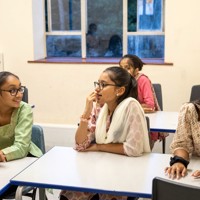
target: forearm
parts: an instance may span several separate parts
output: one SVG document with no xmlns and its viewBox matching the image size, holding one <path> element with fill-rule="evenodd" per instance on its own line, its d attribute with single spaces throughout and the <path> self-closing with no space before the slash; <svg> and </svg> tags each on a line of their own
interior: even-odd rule
<svg viewBox="0 0 200 200">
<path fill-rule="evenodd" d="M 91 114 L 93 107 L 93 102 L 96 96 L 95 92 L 93 92 L 87 97 L 86 104 L 83 114 L 81 116 L 79 126 L 76 132 L 75 137 L 76 144 L 81 144 L 87 139 L 88 131 L 88 122 L 91 116 Z"/>
<path fill-rule="evenodd" d="M 84 121 L 80 121 L 79 126 L 76 132 L 75 137 L 76 144 L 81 144 L 87 139 L 88 131 L 88 122 Z"/>
<path fill-rule="evenodd" d="M 188 152 L 183 149 L 178 149 L 174 151 L 174 155 L 177 156 L 181 157 L 186 160 L 189 160 L 189 156 Z"/>
<path fill-rule="evenodd" d="M 97 144 L 97 147 L 98 151 L 107 152 L 112 153 L 125 155 L 125 154 L 124 150 L 123 145 L 122 143 L 118 144 L 114 143 L 109 143 L 111 144 Z"/>
</svg>

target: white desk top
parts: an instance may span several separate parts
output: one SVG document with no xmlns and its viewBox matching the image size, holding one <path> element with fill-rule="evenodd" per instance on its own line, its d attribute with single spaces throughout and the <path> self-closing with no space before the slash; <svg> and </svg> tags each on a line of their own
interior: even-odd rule
<svg viewBox="0 0 200 200">
<path fill-rule="evenodd" d="M 9 187 L 10 183 L 10 179 L 12 178 L 26 167 L 32 163 L 32 162 L 36 160 L 36 158 L 30 157 L 26 157 L 26 158 L 15 160 L 7 162 L 0 162 L 0 194 L 1 194 Z"/>
<path fill-rule="evenodd" d="M 168 154 L 160 154 L 152 153 L 146 154 L 140 157 L 130 157 L 102 152 L 76 152 L 73 148 L 65 147 L 54 147 L 43 156 L 11 180 L 12 185 L 13 184 L 25 186 L 26 185 L 34 186 L 44 188 L 48 188 L 83 191 L 99 192 L 106 193 L 150 198 L 152 191 L 152 179 L 157 176 L 167 178 L 164 173 L 164 168 L 168 166 L 170 155 Z M 190 170 L 188 176 L 178 181 L 199 186 L 200 188 L 200 180 L 194 179 L 190 176 L 192 170 Z M 199 169 L 200 163 L 200 159 L 192 161 L 188 167 L 194 169 Z"/>
<path fill-rule="evenodd" d="M 176 130 L 178 122 L 178 112 L 173 112 L 161 111 L 157 111 L 154 113 L 144 114 L 149 117 L 150 121 L 150 130 L 153 132 L 165 132 L 174 133 Z"/>
</svg>

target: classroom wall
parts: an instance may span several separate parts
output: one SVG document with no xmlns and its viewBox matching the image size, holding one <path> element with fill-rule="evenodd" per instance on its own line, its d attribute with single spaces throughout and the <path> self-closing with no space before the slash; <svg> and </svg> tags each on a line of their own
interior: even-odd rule
<svg viewBox="0 0 200 200">
<path fill-rule="evenodd" d="M 97 80 L 101 72 L 110 65 L 105 64 L 30 64 L 26 61 L 41 58 L 45 56 L 44 40 L 44 28 L 43 1 L 31 0 L 0 0 L 0 54 L 2 53 L 4 62 L 0 69 L 11 71 L 19 75 L 23 85 L 27 86 L 29 90 L 29 99 L 30 103 L 35 105 L 34 112 L 34 119 L 36 123 L 49 123 L 71 125 L 77 124 L 79 118 L 83 111 L 86 97 L 93 89 L 93 81 Z M 189 100 L 191 86 L 195 84 L 200 84 L 200 69 L 199 65 L 200 61 L 200 25 L 198 22 L 200 15 L 199 9 L 200 5 L 200 1 L 196 0 L 186 3 L 180 0 L 166 0 L 165 26 L 166 40 L 166 62 L 172 62 L 174 66 L 158 65 L 145 65 L 143 71 L 155 83 L 157 82 L 162 84 L 164 106 L 164 110 L 169 111 L 178 111 L 182 103 Z"/>
</svg>

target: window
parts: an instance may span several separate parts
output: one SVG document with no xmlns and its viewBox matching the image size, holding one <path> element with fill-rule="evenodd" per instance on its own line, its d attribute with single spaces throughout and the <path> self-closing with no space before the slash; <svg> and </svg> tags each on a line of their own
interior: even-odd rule
<svg viewBox="0 0 200 200">
<path fill-rule="evenodd" d="M 100 58 L 116 58 L 121 56 L 126 53 L 135 54 L 142 58 L 164 58 L 164 48 L 165 44 L 164 27 L 164 5 L 163 0 L 45 0 L 46 16 L 46 37 L 47 57 L 57 57 Z"/>
</svg>

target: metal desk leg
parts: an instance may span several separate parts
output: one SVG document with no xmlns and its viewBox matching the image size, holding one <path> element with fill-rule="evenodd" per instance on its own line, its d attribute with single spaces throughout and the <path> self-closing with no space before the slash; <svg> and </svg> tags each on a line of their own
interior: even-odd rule
<svg viewBox="0 0 200 200">
<path fill-rule="evenodd" d="M 18 186 L 16 192 L 15 196 L 15 200 L 22 200 L 22 194 L 24 186 Z"/>
<path fill-rule="evenodd" d="M 39 200 L 46 200 L 46 197 L 45 188 L 39 188 Z"/>
</svg>

